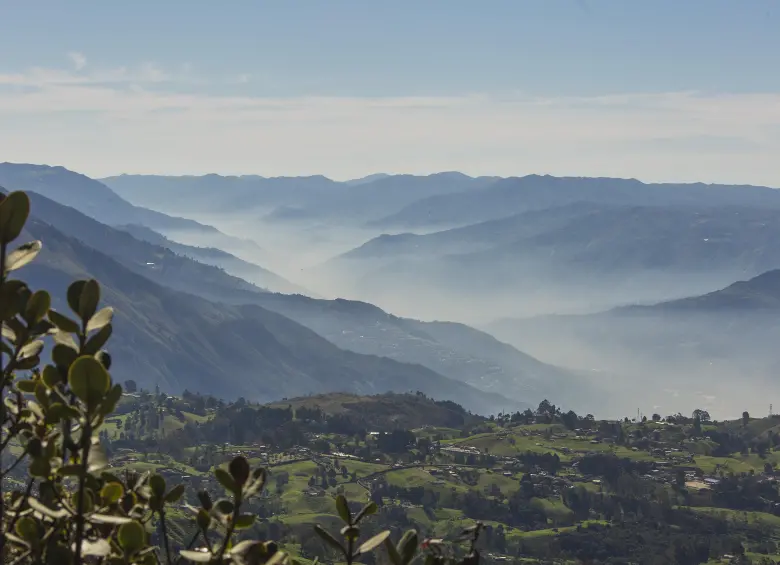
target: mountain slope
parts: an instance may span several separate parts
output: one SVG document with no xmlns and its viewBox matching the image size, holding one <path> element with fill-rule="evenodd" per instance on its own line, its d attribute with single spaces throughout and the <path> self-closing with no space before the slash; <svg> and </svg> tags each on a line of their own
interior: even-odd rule
<svg viewBox="0 0 780 565">
<path fill-rule="evenodd" d="M 30 193 L 32 214 L 36 217 L 89 246 L 113 258 L 126 267 L 143 276 L 160 284 L 215 300 L 251 301 L 248 297 L 263 290 L 244 280 L 226 273 L 217 267 L 203 264 L 187 257 L 179 255 L 166 248 L 137 239 L 128 233 L 101 223 L 70 207 L 62 205 L 36 193 Z"/>
<path fill-rule="evenodd" d="M 725 288 L 699 296 L 685 298 L 649 306 L 634 306 L 621 309 L 622 312 L 666 311 L 687 312 L 718 312 L 759 311 L 767 313 L 780 309 L 780 269 L 775 269 L 761 274 L 747 281 L 738 281 Z"/>
<path fill-rule="evenodd" d="M 428 323 L 394 316 L 370 304 L 339 299 L 331 301 L 311 299 L 306 297 L 269 294 L 258 297 L 258 303 L 268 309 L 282 314 L 310 328 L 341 348 L 361 353 L 379 355 L 405 362 L 417 363 L 486 391 L 500 391 L 505 396 L 531 404 L 536 403 L 546 396 L 573 398 L 580 394 L 594 393 L 587 382 L 580 385 L 578 377 L 573 373 L 548 365 L 496 340 L 491 336 L 462 324 Z"/>
<path fill-rule="evenodd" d="M 648 402 L 676 410 L 698 406 L 725 410 L 743 402 L 745 409 L 754 410 L 780 391 L 776 376 L 780 366 L 780 350 L 776 347 L 780 340 L 780 270 L 773 270 L 748 280 L 734 283 L 720 290 L 702 295 L 650 305 L 623 307 L 595 314 L 538 317 L 525 319 L 502 319 L 486 326 L 490 332 L 509 343 L 521 343 L 527 351 L 565 366 L 576 366 L 592 370 L 595 375 L 619 374 L 621 379 L 605 378 L 605 401 L 615 405 L 625 401 L 640 388 Z"/>
<path fill-rule="evenodd" d="M 345 391 L 363 394 L 393 391 L 420 390 L 427 394 L 454 400 L 478 411 L 490 411 L 511 403 L 496 395 L 487 394 L 423 368 L 378 357 L 360 355 L 341 350 L 311 331 L 284 317 L 253 305 L 232 306 L 218 305 L 195 296 L 170 290 L 128 270 L 112 259 L 32 217 L 24 234 L 44 241 L 44 251 L 38 261 L 25 268 L 22 275 L 34 288 L 47 287 L 59 298 L 73 277 L 93 276 L 102 282 L 104 301 L 116 307 L 115 331 L 111 349 L 115 362 L 114 372 L 118 380 L 132 378 L 147 386 L 159 385 L 166 390 L 177 393 L 185 388 L 224 397 L 244 396 L 260 400 L 330 391 Z M 55 306 L 62 307 L 61 299 Z"/>
<path fill-rule="evenodd" d="M 654 302 L 710 291 L 734 281 L 780 267 L 780 249 L 773 243 L 780 239 L 780 209 L 737 206 L 623 206 L 581 202 L 422 235 L 406 234 L 380 236 L 328 262 L 313 272 L 343 285 L 357 298 L 386 305 L 403 312 L 399 304 L 412 293 L 439 294 L 443 307 L 427 316 L 450 317 L 446 306 L 493 296 L 495 315 L 510 302 L 518 315 L 603 309 L 623 304 Z"/>
<path fill-rule="evenodd" d="M 360 353 L 375 354 L 407 363 L 418 363 L 434 371 L 487 390 L 496 390 L 496 385 L 482 379 L 485 375 L 494 374 L 496 361 L 482 358 L 476 353 L 466 356 L 430 337 L 419 341 L 414 335 L 414 330 L 375 306 L 342 300 L 328 301 L 299 296 L 268 293 L 215 267 L 203 264 L 175 253 L 166 248 L 136 239 L 128 233 L 102 224 L 69 207 L 62 205 L 32 192 L 30 196 L 34 216 L 114 259 L 124 267 L 150 280 L 173 289 L 195 294 L 205 299 L 236 305 L 255 304 L 287 317 L 316 332 L 341 348 Z M 539 387 L 530 391 L 519 382 L 505 392 L 513 398 L 525 401 L 531 393 L 534 399 L 543 396 L 549 388 Z M 502 365 L 498 363 L 509 378 L 524 381 L 526 368 L 522 363 Z M 359 336 L 373 336 L 365 340 Z"/>
<path fill-rule="evenodd" d="M 288 281 L 282 277 L 258 265 L 248 262 L 222 250 L 211 247 L 200 247 L 182 244 L 171 240 L 149 228 L 136 224 L 120 225 L 116 227 L 131 234 L 138 240 L 145 241 L 170 250 L 178 255 L 191 258 L 201 263 L 219 267 L 231 274 L 274 292 L 306 294 L 311 294 L 304 289 Z"/>
<path fill-rule="evenodd" d="M 110 225 L 126 224 L 130 223 L 143 225 L 167 234 L 176 233 L 189 233 L 208 237 L 217 242 L 238 247 L 258 249 L 255 243 L 225 235 L 215 228 L 188 219 L 170 216 L 157 211 L 133 205 L 123 199 L 104 184 L 86 176 L 58 166 L 6 163 L 0 163 L 0 185 L 9 190 L 23 190 L 37 193 L 63 205 L 74 208 L 103 223 Z"/>
</svg>

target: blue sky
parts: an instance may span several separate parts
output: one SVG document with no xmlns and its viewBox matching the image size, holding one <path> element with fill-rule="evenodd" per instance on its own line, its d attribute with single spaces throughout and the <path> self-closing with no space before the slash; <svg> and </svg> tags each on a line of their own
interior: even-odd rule
<svg viewBox="0 0 780 565">
<path fill-rule="evenodd" d="M 0 160 L 58 163 L 96 176 L 121 172 L 194 173 L 323 174 L 342 179 L 378 171 L 423 173 L 454 169 L 473 174 L 553 174 L 624 176 L 655 180 L 697 180 L 780 185 L 780 172 L 774 164 L 780 147 L 780 8 L 776 2 L 699 0 L 609 1 L 438 0 L 381 2 L 350 0 L 92 2 L 7 2 L 0 5 Z"/>
</svg>

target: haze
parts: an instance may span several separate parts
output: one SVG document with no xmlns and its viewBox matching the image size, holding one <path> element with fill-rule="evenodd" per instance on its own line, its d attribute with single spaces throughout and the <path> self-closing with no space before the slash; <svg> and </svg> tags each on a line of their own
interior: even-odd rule
<svg viewBox="0 0 780 565">
<path fill-rule="evenodd" d="M 780 41 L 775 4 L 666 0 L 645 4 L 601 1 L 394 2 L 392 6 L 346 0 L 320 4 L 290 2 L 182 3 L 15 3 L 4 6 L 0 50 L 20 55 L 0 61 L 0 161 L 56 166 L 61 170 L 2 164 L 0 186 L 33 191 L 175 255 L 222 269 L 207 288 L 181 274 L 154 281 L 211 300 L 259 306 L 286 316 L 342 349 L 414 364 L 466 383 L 459 395 L 481 390 L 479 409 L 537 404 L 544 396 L 578 410 L 612 416 L 707 409 L 717 417 L 764 413 L 780 389 L 774 376 L 779 366 L 774 319 L 780 297 L 772 272 L 780 268 L 780 174 L 776 165 L 780 145 Z M 129 242 L 124 266 L 156 265 Z M 269 298 L 265 290 L 317 298 L 303 307 L 292 298 Z M 470 328 L 418 324 L 433 321 L 461 322 Z M 366 313 L 339 298 L 378 306 Z M 477 329 L 513 347 L 504 350 Z"/>
</svg>

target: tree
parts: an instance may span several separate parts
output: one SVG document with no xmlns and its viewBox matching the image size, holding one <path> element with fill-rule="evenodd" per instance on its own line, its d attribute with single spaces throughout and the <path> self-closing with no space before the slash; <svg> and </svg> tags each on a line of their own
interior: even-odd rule
<svg viewBox="0 0 780 565">
<path fill-rule="evenodd" d="M 561 416 L 561 420 L 565 427 L 571 430 L 576 429 L 579 419 L 577 415 L 574 411 L 571 410 Z"/>
<path fill-rule="evenodd" d="M 656 413 L 655 412 L 652 416 L 652 420 L 653 422 L 657 422 L 661 421 L 661 417 L 660 414 Z"/>
<path fill-rule="evenodd" d="M 129 379 L 124 381 L 124 391 L 128 393 L 133 393 L 137 392 L 137 384 L 135 380 Z"/>
<path fill-rule="evenodd" d="M 693 422 L 693 428 L 694 436 L 699 438 L 702 434 L 701 421 L 700 417 L 696 416 L 695 415 Z"/>
<path fill-rule="evenodd" d="M 742 416 L 742 424 L 743 426 L 747 426 L 749 422 L 750 418 L 748 411 L 743 411 Z"/>
</svg>

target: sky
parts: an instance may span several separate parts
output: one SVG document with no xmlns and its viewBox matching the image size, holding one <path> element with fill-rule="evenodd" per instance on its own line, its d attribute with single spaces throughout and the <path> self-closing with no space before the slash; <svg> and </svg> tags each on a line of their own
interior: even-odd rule
<svg viewBox="0 0 780 565">
<path fill-rule="evenodd" d="M 0 2 L 0 161 L 57 164 L 96 177 L 123 173 L 304 175 L 321 174 L 340 180 L 379 172 L 424 174 L 455 169 L 475 176 L 540 174 L 631 177 L 649 181 L 692 181 L 780 185 L 780 5 L 773 0 L 656 0 L 649 2 L 622 0 L 396 0 L 390 3 L 361 0 L 232 0 L 224 3 L 196 0 Z"/>
</svg>

